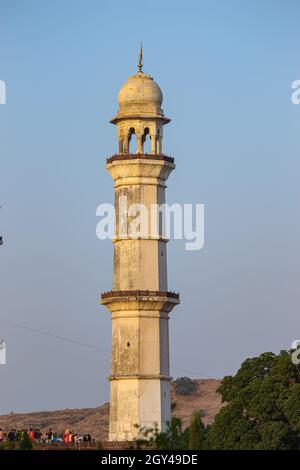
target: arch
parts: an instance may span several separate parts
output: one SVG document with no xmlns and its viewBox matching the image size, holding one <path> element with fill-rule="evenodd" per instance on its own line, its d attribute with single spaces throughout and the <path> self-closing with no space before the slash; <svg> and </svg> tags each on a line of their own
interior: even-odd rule
<svg viewBox="0 0 300 470">
<path fill-rule="evenodd" d="M 136 153 L 137 151 L 137 138 L 135 130 L 133 127 L 131 127 L 128 132 L 128 153 Z"/>
<path fill-rule="evenodd" d="M 147 153 L 148 154 L 152 153 L 151 150 L 151 143 L 150 139 L 151 139 L 149 127 L 145 127 L 144 130 L 142 137 L 142 145 L 143 153 Z"/>
</svg>

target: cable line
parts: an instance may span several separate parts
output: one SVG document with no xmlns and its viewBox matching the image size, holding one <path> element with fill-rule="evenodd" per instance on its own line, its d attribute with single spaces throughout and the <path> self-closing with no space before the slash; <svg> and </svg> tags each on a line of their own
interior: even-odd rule
<svg viewBox="0 0 300 470">
<path fill-rule="evenodd" d="M 61 341 L 67 342 L 73 344 L 91 349 L 110 354 L 111 350 L 104 349 L 97 346 L 85 343 L 58 335 L 54 334 L 38 329 L 24 325 L 15 323 L 8 321 L 4 320 L 0 320 L 2 324 L 13 327 L 26 330 L 32 332 L 45 336 L 57 339 Z M 183 372 L 199 377 L 214 378 L 206 374 L 195 371 L 188 370 L 174 367 L 170 366 L 173 371 Z"/>
</svg>

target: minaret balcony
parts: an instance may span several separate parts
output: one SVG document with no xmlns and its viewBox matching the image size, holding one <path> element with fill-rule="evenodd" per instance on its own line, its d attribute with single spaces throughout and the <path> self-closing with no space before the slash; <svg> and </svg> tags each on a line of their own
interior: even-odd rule
<svg viewBox="0 0 300 470">
<path fill-rule="evenodd" d="M 101 294 L 101 300 L 104 300 L 108 298 L 115 297 L 134 297 L 138 298 L 143 297 L 165 297 L 172 298 L 179 301 L 179 293 L 171 291 L 162 291 L 140 290 L 123 290 L 115 291 L 117 290 L 113 290 L 111 291 L 105 292 Z"/>
<path fill-rule="evenodd" d="M 162 291 L 138 290 L 120 290 L 122 291 L 112 290 L 112 291 L 101 293 L 101 304 L 106 305 L 114 316 L 121 316 L 125 317 L 138 316 L 142 316 L 163 317 L 168 318 L 168 314 L 174 307 L 180 303 L 179 293 L 174 292 Z M 153 311 L 150 313 L 145 313 L 145 311 Z M 139 310 L 139 314 L 135 313 Z"/>
<path fill-rule="evenodd" d="M 163 161 L 174 164 L 174 159 L 173 157 L 162 154 L 150 154 L 144 153 L 146 154 L 138 153 L 132 153 L 128 154 L 125 153 L 121 154 L 115 154 L 110 157 L 106 160 L 107 164 L 113 163 L 115 161 L 134 160 L 138 159 L 149 160 L 154 160 Z"/>
</svg>

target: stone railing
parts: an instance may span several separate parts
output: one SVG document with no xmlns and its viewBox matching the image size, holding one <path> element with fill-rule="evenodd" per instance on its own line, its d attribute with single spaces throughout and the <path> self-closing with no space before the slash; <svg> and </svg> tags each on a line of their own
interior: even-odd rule
<svg viewBox="0 0 300 470">
<path fill-rule="evenodd" d="M 161 291 L 139 290 L 128 290 L 116 291 L 112 290 L 114 291 L 105 292 L 101 294 L 101 299 L 105 300 L 103 299 L 114 297 L 166 297 L 173 298 L 179 300 L 179 293 L 173 292 Z"/>
<path fill-rule="evenodd" d="M 174 163 L 174 158 L 163 154 L 160 155 L 156 154 L 144 154 L 137 153 L 133 154 L 115 154 L 106 160 L 107 164 L 111 163 L 114 161 L 119 161 L 137 159 L 162 160 L 170 163 Z"/>
</svg>

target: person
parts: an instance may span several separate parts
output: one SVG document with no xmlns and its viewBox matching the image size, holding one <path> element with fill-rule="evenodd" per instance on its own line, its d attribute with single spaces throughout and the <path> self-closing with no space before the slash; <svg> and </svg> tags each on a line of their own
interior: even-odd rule
<svg viewBox="0 0 300 470">
<path fill-rule="evenodd" d="M 0 441 L 1 443 L 4 439 L 4 434 L 2 430 L 2 428 L 0 428 Z"/>
<path fill-rule="evenodd" d="M 14 430 L 12 427 L 9 433 L 8 434 L 7 439 L 10 443 L 11 442 L 15 441 L 15 435 Z"/>
<path fill-rule="evenodd" d="M 29 435 L 30 438 L 33 442 L 35 439 L 35 434 L 34 429 L 30 428 Z"/>
<path fill-rule="evenodd" d="M 69 443 L 73 444 L 74 442 L 74 435 L 73 431 L 70 431 L 69 436 Z"/>
<path fill-rule="evenodd" d="M 69 432 L 67 429 L 64 434 L 64 441 L 67 446 L 69 442 Z"/>
<path fill-rule="evenodd" d="M 53 435 L 52 430 L 50 427 L 48 431 L 46 434 L 46 438 L 48 443 L 51 443 L 53 440 Z"/>
<path fill-rule="evenodd" d="M 40 430 L 41 429 L 36 429 L 34 435 L 35 435 L 35 439 L 39 442 L 41 442 L 42 434 Z"/>
</svg>

